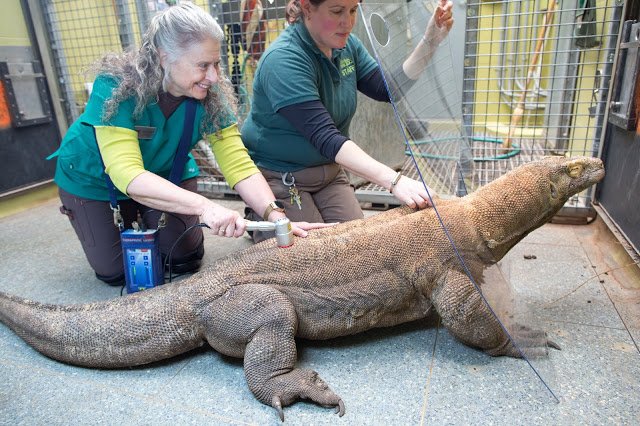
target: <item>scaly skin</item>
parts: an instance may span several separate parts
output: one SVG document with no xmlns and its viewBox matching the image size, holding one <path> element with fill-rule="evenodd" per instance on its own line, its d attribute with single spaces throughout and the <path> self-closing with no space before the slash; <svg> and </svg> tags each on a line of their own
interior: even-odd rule
<svg viewBox="0 0 640 426">
<path fill-rule="evenodd" d="M 114 368 L 138 365 L 172 357 L 207 343 L 225 355 L 244 358 L 245 375 L 250 389 L 259 400 L 276 408 L 283 420 L 282 407 L 304 398 L 325 406 L 335 407 L 340 415 L 345 414 L 342 400 L 312 371 L 296 368 L 295 337 L 327 339 L 423 318 L 434 307 L 449 331 L 463 342 L 494 355 L 521 356 L 464 272 L 432 208 L 418 211 L 404 207 L 363 219 L 312 232 L 308 238 L 296 240 L 293 248 L 279 249 L 270 240 L 229 256 L 184 281 L 105 302 L 67 306 L 40 304 L 0 292 L 0 320 L 41 353 L 66 363 L 101 368 Z M 437 201 L 437 209 L 476 283 L 482 284 L 482 269 L 500 260 L 520 239 L 549 220 L 564 204 L 568 198 L 600 180 L 605 174 L 599 159 L 553 157 L 524 165 L 462 199 Z"/>
</svg>

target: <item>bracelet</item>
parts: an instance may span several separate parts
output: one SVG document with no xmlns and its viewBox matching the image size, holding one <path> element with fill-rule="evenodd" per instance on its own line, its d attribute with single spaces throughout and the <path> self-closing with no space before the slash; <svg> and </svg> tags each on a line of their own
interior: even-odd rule
<svg viewBox="0 0 640 426">
<path fill-rule="evenodd" d="M 390 193 L 393 193 L 393 191 L 396 185 L 399 181 L 402 176 L 402 172 L 398 172 L 395 176 L 391 183 L 389 190 Z"/>
</svg>

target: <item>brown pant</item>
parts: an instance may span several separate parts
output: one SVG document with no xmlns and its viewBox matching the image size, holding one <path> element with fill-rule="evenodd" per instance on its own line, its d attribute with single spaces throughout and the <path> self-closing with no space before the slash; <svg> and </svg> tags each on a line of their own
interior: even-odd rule
<svg viewBox="0 0 640 426">
<path fill-rule="evenodd" d="M 60 211 L 68 216 L 85 253 L 88 262 L 100 279 L 108 282 L 117 281 L 123 276 L 124 270 L 119 230 L 114 224 L 113 214 L 109 202 L 92 200 L 75 196 L 59 188 L 59 194 L 62 204 Z M 173 245 L 186 229 L 198 222 L 198 217 L 173 214 L 166 214 L 167 226 L 158 231 L 160 250 L 164 260 Z M 202 228 L 197 227 L 190 230 L 173 249 L 171 261 L 173 265 L 202 259 L 204 252 Z M 133 200 L 118 201 L 126 229 L 130 229 L 139 214 L 148 229 L 156 229 L 161 212 L 156 211 Z M 194 177 L 181 183 L 181 187 L 193 192 L 197 191 L 197 181 Z"/>
<path fill-rule="evenodd" d="M 291 203 L 290 187 L 283 182 L 283 173 L 265 169 L 260 169 L 277 199 L 285 204 L 286 215 L 292 222 L 305 221 L 313 223 L 326 223 L 343 222 L 363 218 L 363 213 L 355 196 L 354 189 L 341 165 L 332 164 L 308 168 L 287 174 L 285 179 L 287 183 L 291 183 L 293 175 L 300 199 L 301 208 L 295 203 Z M 274 236 L 274 232 L 253 232 L 253 241 L 258 242 Z M 264 220 L 252 210 L 247 217 L 252 220 Z"/>
</svg>

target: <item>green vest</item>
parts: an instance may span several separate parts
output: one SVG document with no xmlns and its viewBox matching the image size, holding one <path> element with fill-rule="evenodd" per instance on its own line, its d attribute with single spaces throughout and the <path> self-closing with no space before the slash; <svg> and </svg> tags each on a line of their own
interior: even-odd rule
<svg viewBox="0 0 640 426">
<path fill-rule="evenodd" d="M 89 101 L 84 112 L 69 128 L 58 150 L 48 158 L 58 157 L 54 180 L 58 186 L 70 193 L 83 198 L 104 201 L 109 201 L 109 195 L 104 176 L 104 169 L 95 137 L 93 126 L 112 126 L 130 129 L 138 132 L 141 153 L 145 169 L 168 179 L 180 138 L 183 132 L 185 113 L 185 102 L 181 104 L 167 120 L 156 102 L 152 102 L 145 107 L 139 118 L 134 118 L 135 99 L 131 98 L 120 103 L 118 110 L 107 124 L 102 121 L 103 105 L 118 84 L 113 78 L 99 77 L 95 80 Z M 201 139 L 199 125 L 205 108 L 198 102 L 192 141 L 192 147 Z M 190 153 L 184 170 L 182 180 L 198 176 L 199 169 Z M 118 194 L 118 199 L 128 199 L 125 195 L 116 190 Z"/>
</svg>

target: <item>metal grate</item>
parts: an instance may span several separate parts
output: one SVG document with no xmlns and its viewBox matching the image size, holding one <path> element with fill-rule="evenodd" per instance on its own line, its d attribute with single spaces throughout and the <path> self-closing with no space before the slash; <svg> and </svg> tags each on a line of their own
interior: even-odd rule
<svg viewBox="0 0 640 426">
<path fill-rule="evenodd" d="M 286 23 L 285 14 L 286 0 L 237 0 L 216 3 L 215 10 L 217 10 L 216 19 L 223 28 L 227 37 L 227 45 L 225 62 L 227 63 L 230 77 L 238 95 L 240 120 L 245 118 L 250 106 L 252 91 L 253 78 L 259 58 L 272 41 L 274 41 L 285 27 Z"/>
<path fill-rule="evenodd" d="M 50 46 L 61 94 L 61 102 L 66 115 L 66 119 L 70 123 L 78 117 L 82 111 L 86 102 L 91 85 L 91 81 L 86 78 L 84 73 L 87 66 L 107 51 L 122 51 L 122 41 L 131 38 L 134 34 L 128 34 L 120 39 L 120 29 L 118 23 L 118 10 L 115 2 L 98 2 L 91 4 L 87 3 L 84 7 L 78 8 L 76 4 L 71 2 L 41 0 L 40 4 L 47 27 Z M 122 6 L 122 1 L 116 3 Z"/>
<path fill-rule="evenodd" d="M 527 0 L 514 2 L 471 1 L 467 7 L 463 109 L 466 135 L 472 142 L 474 157 L 485 161 L 475 161 L 474 185 L 483 185 L 520 164 L 547 155 L 598 155 L 614 54 L 619 28 L 622 3 L 617 1 L 573 0 Z M 590 193 L 580 195 L 584 205 L 589 205 Z"/>
<path fill-rule="evenodd" d="M 440 62 L 427 67 L 427 79 L 434 80 L 439 92 L 419 80 L 421 98 L 414 96 L 409 109 L 398 102 L 397 113 L 404 126 L 407 140 L 417 161 L 406 161 L 402 170 L 409 176 L 416 177 L 418 167 L 427 184 L 442 195 L 462 195 L 490 182 L 521 164 L 549 155 L 598 156 L 614 55 L 623 3 L 612 0 L 545 0 L 499 1 L 475 0 L 467 3 L 465 11 L 464 64 L 460 94 L 443 83 L 455 79 L 457 70 L 451 65 L 460 52 L 457 45 L 440 47 L 434 59 Z M 434 1 L 424 1 L 412 10 L 410 4 L 363 4 L 371 39 L 376 37 L 376 24 L 372 17 L 381 16 L 390 42 L 373 44 L 384 71 L 391 72 L 398 52 L 407 54 L 400 47 L 403 40 L 412 46 L 434 7 Z M 590 206 L 592 188 L 569 202 L 573 206 Z M 384 188 L 368 185 L 363 191 L 362 200 L 369 200 L 376 191 L 386 192 Z M 426 132 L 412 132 L 411 116 L 418 118 Z M 455 111 L 442 121 L 443 102 Z M 456 129 L 457 109 L 461 109 L 461 127 Z M 456 15 L 454 31 L 462 20 Z M 451 57 L 446 59 L 446 49 L 450 49 Z"/>
</svg>

